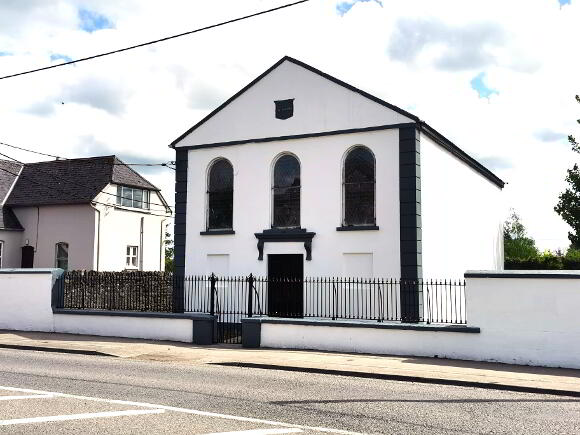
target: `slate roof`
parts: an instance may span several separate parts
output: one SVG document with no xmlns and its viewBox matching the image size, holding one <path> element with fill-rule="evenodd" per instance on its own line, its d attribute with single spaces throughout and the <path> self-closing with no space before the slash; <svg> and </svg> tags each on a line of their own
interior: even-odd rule
<svg viewBox="0 0 580 435">
<path fill-rule="evenodd" d="M 21 168 L 20 164 L 13 162 L 4 160 L 0 160 L 0 230 L 21 230 L 23 229 L 21 225 L 11 209 L 2 205 L 14 182 Z"/>
<path fill-rule="evenodd" d="M 10 207 L 0 206 L 0 230 L 24 230 L 14 213 Z"/>
<path fill-rule="evenodd" d="M 87 203 L 91 201 L 110 183 L 159 191 L 159 189 L 153 185 L 128 166 L 124 166 L 122 161 L 113 155 L 99 157 L 59 160 L 25 164 L 19 177 L 13 189 L 5 203 L 5 206 L 23 206 L 73 204 Z"/>
</svg>

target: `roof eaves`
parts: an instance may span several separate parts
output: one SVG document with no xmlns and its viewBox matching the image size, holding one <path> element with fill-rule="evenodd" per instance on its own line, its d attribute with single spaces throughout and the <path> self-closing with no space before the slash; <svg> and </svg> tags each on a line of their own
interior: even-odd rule
<svg viewBox="0 0 580 435">
<path fill-rule="evenodd" d="M 456 145 L 436 130 L 423 121 L 418 122 L 419 129 L 438 144 L 471 167 L 500 188 L 505 187 L 505 182 L 494 174 L 494 173 L 466 153 Z"/>
</svg>

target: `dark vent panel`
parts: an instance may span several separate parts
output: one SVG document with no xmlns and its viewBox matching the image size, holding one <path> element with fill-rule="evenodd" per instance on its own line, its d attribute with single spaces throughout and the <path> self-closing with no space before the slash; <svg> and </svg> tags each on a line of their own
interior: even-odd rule
<svg viewBox="0 0 580 435">
<path fill-rule="evenodd" d="M 294 99 L 289 99 L 285 100 L 274 101 L 275 105 L 275 117 L 278 119 L 284 120 L 289 118 L 293 116 L 293 103 Z"/>
</svg>

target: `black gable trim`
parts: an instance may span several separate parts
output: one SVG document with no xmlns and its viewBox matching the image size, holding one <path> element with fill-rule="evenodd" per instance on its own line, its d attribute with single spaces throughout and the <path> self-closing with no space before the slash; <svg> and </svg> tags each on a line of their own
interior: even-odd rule
<svg viewBox="0 0 580 435">
<path fill-rule="evenodd" d="M 257 77 L 218 107 L 196 124 L 181 135 L 168 146 L 174 148 L 177 142 L 181 141 L 185 137 L 207 121 L 258 82 L 285 61 L 289 61 L 329 80 L 343 87 L 361 95 L 414 121 L 419 123 L 419 118 L 412 114 L 379 98 L 357 88 L 347 83 L 317 69 L 305 63 L 291 57 L 285 56 Z"/>
<path fill-rule="evenodd" d="M 426 123 L 422 121 L 418 124 L 421 132 L 451 153 L 452 154 L 500 188 L 504 188 L 505 182 L 476 160 L 462 150 L 452 142 Z"/>
</svg>

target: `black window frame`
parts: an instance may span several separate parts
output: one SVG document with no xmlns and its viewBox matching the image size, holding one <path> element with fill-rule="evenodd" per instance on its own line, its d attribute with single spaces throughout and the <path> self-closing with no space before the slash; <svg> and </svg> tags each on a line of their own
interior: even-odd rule
<svg viewBox="0 0 580 435">
<path fill-rule="evenodd" d="M 272 170 L 271 185 L 271 199 L 272 203 L 271 212 L 271 229 L 292 229 L 301 228 L 301 162 L 294 154 L 288 153 L 284 153 L 276 157 Z M 277 170 L 282 163 L 284 159 L 291 159 L 296 162 L 297 170 L 297 175 L 292 183 L 280 184 L 277 180 Z M 297 199 L 294 200 L 298 210 L 294 213 L 294 217 L 288 217 L 286 222 L 280 221 L 282 214 L 277 208 L 281 205 L 279 201 L 282 201 L 282 205 L 289 200 L 291 200 L 291 195 L 297 193 Z M 298 183 L 298 185 L 294 185 L 297 177 Z M 294 222 L 288 222 L 289 219 L 294 219 Z"/>
<path fill-rule="evenodd" d="M 209 232 L 216 231 L 233 230 L 233 207 L 234 185 L 234 176 L 233 165 L 228 159 L 219 157 L 211 162 L 207 173 L 206 196 L 206 231 Z M 217 165 L 224 163 L 228 165 L 231 172 L 231 190 L 218 190 L 212 187 L 212 171 L 216 169 Z M 215 201 L 229 201 L 229 217 L 225 219 L 226 225 L 222 225 L 216 224 L 215 218 L 212 214 L 212 203 Z M 222 198 L 218 199 L 220 195 Z"/>
<path fill-rule="evenodd" d="M 376 216 L 376 158 L 371 149 L 363 145 L 356 145 L 348 150 L 343 160 L 342 169 L 342 211 L 341 224 L 343 228 L 376 228 L 377 223 Z M 348 217 L 349 209 L 358 210 L 364 209 L 364 202 L 356 202 L 354 206 L 348 202 L 354 200 L 349 197 L 349 186 L 353 188 L 358 185 L 359 191 L 362 184 L 372 185 L 372 219 L 369 215 L 364 223 L 355 221 Z M 350 177 L 347 176 L 347 167 L 349 158 L 357 151 L 365 151 L 372 159 L 372 181 L 361 181 L 357 182 L 351 181 L 347 181 Z"/>
</svg>

